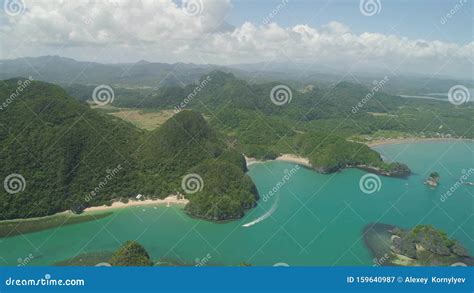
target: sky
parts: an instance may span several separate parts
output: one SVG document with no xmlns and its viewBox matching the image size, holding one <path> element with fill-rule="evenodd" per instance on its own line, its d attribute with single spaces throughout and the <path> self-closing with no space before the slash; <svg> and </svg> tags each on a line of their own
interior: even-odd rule
<svg viewBox="0 0 474 293">
<path fill-rule="evenodd" d="M 0 15 L 0 59 L 11 59 L 28 56 L 58 55 L 79 60 L 109 63 L 146 61 L 172 63 L 177 62 L 189 62 L 201 64 L 230 64 L 270 62 L 314 64 L 340 69 L 350 66 L 358 70 L 386 70 L 396 73 L 436 74 L 473 79 L 474 56 L 473 25 L 473 0 L 253 0 L 74 0 L 0 0 L 3 8 Z"/>
</svg>

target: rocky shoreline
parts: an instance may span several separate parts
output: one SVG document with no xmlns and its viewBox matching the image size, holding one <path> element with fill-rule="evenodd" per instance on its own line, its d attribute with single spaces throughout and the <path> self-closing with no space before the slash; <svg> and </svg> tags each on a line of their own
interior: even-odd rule
<svg viewBox="0 0 474 293">
<path fill-rule="evenodd" d="M 364 230 L 364 237 L 365 243 L 374 256 L 374 263 L 385 266 L 474 266 L 474 260 L 467 250 L 457 241 L 447 237 L 446 233 L 428 225 L 419 225 L 411 229 L 406 230 L 394 226 L 377 223 L 368 225 Z M 378 240 L 383 238 L 383 241 Z"/>
</svg>

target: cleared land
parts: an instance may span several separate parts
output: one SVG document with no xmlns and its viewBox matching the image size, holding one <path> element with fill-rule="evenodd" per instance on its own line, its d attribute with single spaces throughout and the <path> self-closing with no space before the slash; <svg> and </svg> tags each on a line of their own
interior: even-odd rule
<svg viewBox="0 0 474 293">
<path fill-rule="evenodd" d="M 129 122 L 135 125 L 136 127 L 147 130 L 153 130 L 159 127 L 175 114 L 173 110 L 164 110 L 153 112 L 147 112 L 138 110 L 126 109 L 121 109 L 117 112 L 110 112 L 109 114 Z"/>
</svg>

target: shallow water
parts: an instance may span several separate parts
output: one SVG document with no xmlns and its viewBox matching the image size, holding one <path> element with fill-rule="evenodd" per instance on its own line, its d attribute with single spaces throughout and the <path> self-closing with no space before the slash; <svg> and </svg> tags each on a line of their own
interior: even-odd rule
<svg viewBox="0 0 474 293">
<path fill-rule="evenodd" d="M 385 158 L 407 163 L 415 174 L 406 179 L 380 177 L 379 191 L 369 194 L 360 191 L 359 180 L 367 173 L 353 168 L 336 174 L 324 175 L 300 167 L 294 175 L 276 188 L 278 182 L 294 168 L 294 164 L 282 162 L 269 162 L 250 166 L 249 174 L 256 184 L 262 198 L 256 208 L 249 211 L 243 219 L 222 224 L 189 218 L 178 206 L 134 207 L 116 210 L 111 216 L 96 221 L 67 226 L 8 238 L 0 239 L 0 264 L 17 265 L 19 260 L 33 255 L 30 265 L 50 265 L 85 253 L 111 251 L 127 240 L 136 240 L 145 246 L 154 260 L 165 259 L 189 264 L 193 264 L 205 258 L 207 265 L 237 265 L 245 262 L 254 265 L 272 265 L 276 263 L 286 263 L 290 265 L 373 265 L 373 258 L 364 244 L 363 229 L 368 223 L 378 222 L 409 228 L 418 224 L 431 224 L 446 231 L 448 235 L 460 241 L 470 252 L 474 254 L 474 186 L 459 185 L 453 194 L 441 201 L 441 196 L 456 183 L 464 170 L 474 169 L 474 142 L 460 141 L 442 141 L 380 146 L 376 148 Z M 435 191 L 424 185 L 423 181 L 431 171 L 437 171 L 441 176 L 441 184 Z M 278 189 L 272 196 L 264 197 L 271 189 Z M 241 226 L 253 222 L 248 228 Z"/>
</svg>

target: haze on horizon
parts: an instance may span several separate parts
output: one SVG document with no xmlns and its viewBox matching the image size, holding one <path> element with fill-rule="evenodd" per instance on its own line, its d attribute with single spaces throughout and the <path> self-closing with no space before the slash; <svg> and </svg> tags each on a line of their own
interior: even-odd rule
<svg viewBox="0 0 474 293">
<path fill-rule="evenodd" d="M 302 70 L 328 68 L 351 72 L 390 72 L 395 75 L 406 74 L 418 74 L 430 76 L 450 76 L 473 80 L 474 50 L 472 12 L 473 1 L 437 1 L 432 7 L 425 1 L 412 1 L 405 7 L 379 0 L 343 1 L 301 1 L 283 0 L 258 2 L 221 0 L 150 0 L 132 1 L 128 0 L 80 1 L 44 0 L 35 1 L 17 0 L 2 0 L 3 8 L 0 18 L 0 32 L 1 36 L 0 59 L 12 59 L 31 56 L 58 55 L 78 60 L 105 63 L 135 62 L 142 60 L 167 63 L 184 62 L 188 63 L 225 65 L 249 63 L 274 63 L 293 64 Z"/>
</svg>

